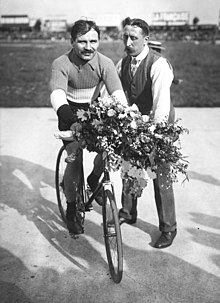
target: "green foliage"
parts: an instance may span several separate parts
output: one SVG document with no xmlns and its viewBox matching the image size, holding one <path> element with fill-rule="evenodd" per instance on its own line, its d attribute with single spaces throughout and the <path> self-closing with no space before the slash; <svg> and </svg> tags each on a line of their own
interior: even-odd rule
<svg viewBox="0 0 220 303">
<path fill-rule="evenodd" d="M 20 43 L 16 42 L 8 44 L 1 43 L 0 48 L 0 107 L 46 107 L 50 106 L 49 93 L 49 89 L 50 69 L 52 61 L 57 57 L 70 49 L 70 43 L 60 41 L 54 42 L 42 41 Z M 220 101 L 219 97 L 220 93 L 219 79 L 220 77 L 220 45 L 216 45 L 203 42 L 198 45 L 192 42 L 166 42 L 165 46 L 166 48 L 165 52 L 173 67 L 177 78 L 183 79 L 183 83 L 176 85 L 172 85 L 171 95 L 174 105 L 178 107 L 220 107 Z M 121 41 L 117 41 L 109 42 L 103 41 L 100 45 L 99 51 L 108 56 L 116 63 L 124 54 L 124 48 Z"/>
</svg>

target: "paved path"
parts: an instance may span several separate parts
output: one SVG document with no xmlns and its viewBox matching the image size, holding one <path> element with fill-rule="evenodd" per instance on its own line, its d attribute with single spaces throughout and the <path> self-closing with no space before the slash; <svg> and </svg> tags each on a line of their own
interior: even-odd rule
<svg viewBox="0 0 220 303">
<path fill-rule="evenodd" d="M 116 286 L 109 277 L 102 234 L 100 209 L 96 205 L 94 211 L 86 216 L 86 233 L 76 241 L 69 237 L 65 227 L 60 218 L 56 203 L 54 184 L 54 171 L 56 154 L 61 144 L 53 136 L 57 123 L 55 112 L 49 108 L 29 108 L 11 109 L 1 108 L 0 113 L 0 129 L 1 209 L 1 226 L 0 243 L 1 247 L 0 272 L 0 301 L 10 303 L 16 302 L 93 303 L 143 303 L 148 302 L 197 303 L 220 302 L 220 211 L 219 207 L 220 187 L 220 137 L 219 133 L 220 123 L 220 109 L 177 108 L 177 117 L 182 117 L 182 125 L 190 129 L 190 134 L 182 138 L 184 154 L 189 156 L 190 165 L 189 170 L 190 182 L 175 185 L 176 208 L 178 221 L 178 234 L 172 246 L 161 251 L 152 247 L 159 234 L 157 214 L 153 197 L 152 184 L 145 190 L 138 204 L 139 218 L 135 226 L 122 225 L 124 256 L 124 274 L 122 282 Z M 120 177 L 116 173 L 114 177 L 117 189 L 118 207 L 120 207 Z M 94 154 L 86 154 L 86 160 L 89 170 Z"/>
</svg>

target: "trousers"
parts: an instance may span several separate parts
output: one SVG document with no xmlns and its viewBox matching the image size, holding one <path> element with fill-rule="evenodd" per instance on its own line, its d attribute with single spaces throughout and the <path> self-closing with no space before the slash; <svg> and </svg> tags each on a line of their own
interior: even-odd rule
<svg viewBox="0 0 220 303">
<path fill-rule="evenodd" d="M 176 221 L 175 204 L 173 188 L 172 184 L 167 175 L 167 170 L 169 170 L 169 165 L 164 163 L 157 172 L 157 177 L 153 181 L 154 190 L 154 194 L 156 205 L 159 221 L 159 230 L 166 232 L 174 231 L 176 229 L 177 225 Z M 129 190 L 133 184 L 132 185 L 132 180 L 123 180 L 122 193 L 121 199 L 122 207 L 119 212 L 119 216 L 129 220 L 137 218 L 137 198 L 132 194 L 131 194 Z"/>
<path fill-rule="evenodd" d="M 68 202 L 71 203 L 75 203 L 76 199 L 78 193 L 81 193 L 81 191 L 83 184 L 83 151 L 81 151 L 76 158 L 72 163 L 67 163 L 66 168 L 64 174 L 64 190 L 65 196 Z M 103 161 L 102 156 L 101 154 L 97 154 L 94 159 L 93 166 L 93 173 L 100 178 L 104 170 L 104 165 Z M 69 156 L 72 151 L 68 147 L 66 144 L 65 148 Z"/>
</svg>

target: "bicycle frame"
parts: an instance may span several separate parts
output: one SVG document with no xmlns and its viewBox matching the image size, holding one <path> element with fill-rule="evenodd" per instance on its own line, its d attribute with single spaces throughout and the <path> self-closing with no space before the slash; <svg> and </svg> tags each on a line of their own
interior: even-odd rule
<svg viewBox="0 0 220 303">
<path fill-rule="evenodd" d="M 112 190 L 113 190 L 112 182 L 110 181 L 110 177 L 109 170 L 108 172 L 105 168 L 104 172 L 104 176 L 103 177 L 96 188 L 92 194 L 88 199 L 87 201 L 84 201 L 85 211 L 89 211 L 89 204 L 90 206 L 92 202 L 96 197 L 98 193 L 99 193 L 103 186 L 104 186 L 104 190 L 105 188 L 105 187 L 110 185 Z M 85 182 L 84 185 L 85 187 Z"/>
</svg>

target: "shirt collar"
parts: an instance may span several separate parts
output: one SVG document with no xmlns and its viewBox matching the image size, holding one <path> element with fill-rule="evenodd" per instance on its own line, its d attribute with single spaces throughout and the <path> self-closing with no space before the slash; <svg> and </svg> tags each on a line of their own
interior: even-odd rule
<svg viewBox="0 0 220 303">
<path fill-rule="evenodd" d="M 135 57 L 137 61 L 143 61 L 141 60 L 145 59 L 149 52 L 149 48 L 148 45 L 146 45 L 140 54 Z"/>
</svg>

